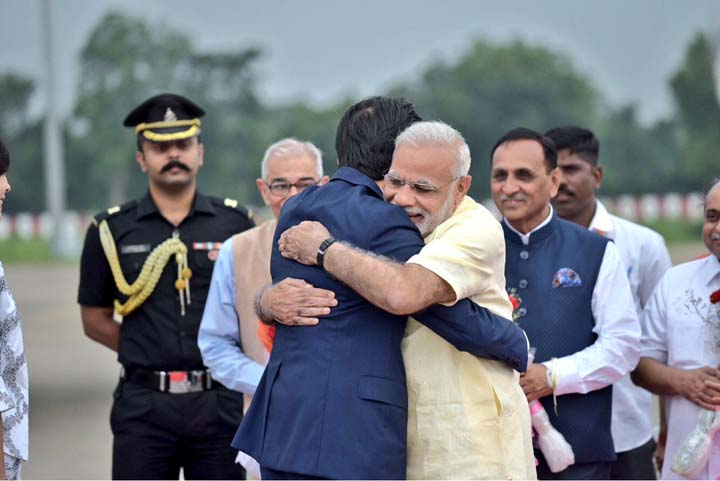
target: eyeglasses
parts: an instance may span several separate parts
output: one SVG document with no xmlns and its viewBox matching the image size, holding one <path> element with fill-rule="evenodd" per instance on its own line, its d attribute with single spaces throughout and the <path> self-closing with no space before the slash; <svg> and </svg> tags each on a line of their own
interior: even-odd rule
<svg viewBox="0 0 720 481">
<path fill-rule="evenodd" d="M 395 189 L 399 189 L 406 185 L 407 185 L 419 195 L 429 196 L 438 193 L 441 189 L 462 177 L 460 176 L 453 177 L 449 182 L 440 186 L 436 186 L 426 181 L 410 182 L 403 178 L 390 173 L 387 173 L 384 178 L 386 184 Z"/>
<path fill-rule="evenodd" d="M 276 181 L 269 184 L 266 182 L 267 186 L 273 195 L 279 196 L 283 196 L 288 194 L 293 187 L 297 188 L 297 192 L 301 192 L 307 188 L 318 184 L 318 181 L 311 179 L 301 179 L 295 183 L 291 183 L 284 181 Z"/>
</svg>

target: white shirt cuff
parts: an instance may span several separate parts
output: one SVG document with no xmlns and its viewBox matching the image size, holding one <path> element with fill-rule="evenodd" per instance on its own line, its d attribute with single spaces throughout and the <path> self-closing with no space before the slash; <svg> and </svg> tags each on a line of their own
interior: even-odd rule
<svg viewBox="0 0 720 481">
<path fill-rule="evenodd" d="M 551 378 L 558 379 L 554 391 L 556 395 L 561 395 L 581 392 L 581 386 L 583 382 L 572 359 L 566 358 L 558 358 L 555 362 L 549 361 L 543 363 L 552 374 Z M 558 372 L 553 372 L 554 368 Z"/>
</svg>

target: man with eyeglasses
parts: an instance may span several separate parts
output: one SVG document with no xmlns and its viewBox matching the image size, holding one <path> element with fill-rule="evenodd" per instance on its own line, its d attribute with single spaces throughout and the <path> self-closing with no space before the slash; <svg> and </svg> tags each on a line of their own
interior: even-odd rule
<svg viewBox="0 0 720 481">
<path fill-rule="evenodd" d="M 471 183 L 469 149 L 460 132 L 441 122 L 417 122 L 397 136 L 390 170 L 384 177 L 384 195 L 386 202 L 402 207 L 425 239 L 425 247 L 403 264 L 365 252 L 345 242 L 335 242 L 325 250 L 323 265 L 324 270 L 346 284 L 381 309 L 397 314 L 410 314 L 436 303 L 454 304 L 465 297 L 501 316 L 512 319 L 512 306 L 505 291 L 503 234 L 501 226 L 488 210 L 466 195 Z M 533 479 L 535 475 L 529 408 L 516 371 L 501 361 L 479 358 L 460 350 L 411 317 L 401 344 L 408 389 L 407 479 Z M 281 255 L 308 265 L 317 265 L 317 248 L 332 235 L 320 222 L 305 222 L 282 233 L 279 243 Z"/>
<path fill-rule="evenodd" d="M 268 351 L 261 340 L 273 335 L 267 331 L 272 327 L 264 324 L 259 325 L 253 306 L 255 293 L 271 281 L 270 272 L 270 259 L 272 240 L 280 211 L 287 200 L 308 187 L 325 183 L 330 179 L 323 175 L 322 155 L 318 148 L 310 142 L 302 142 L 292 138 L 285 138 L 269 146 L 264 155 L 261 166 L 261 177 L 256 180 L 257 187 L 267 207 L 271 209 L 274 217 L 261 225 L 236 235 L 225 241 L 219 252 L 198 336 L 198 343 L 205 365 L 211 369 L 214 378 L 229 388 L 244 393 L 244 411 L 249 406 L 269 356 Z M 249 475 L 259 476 L 255 463 L 241 454 L 238 459 L 248 470 Z"/>
</svg>

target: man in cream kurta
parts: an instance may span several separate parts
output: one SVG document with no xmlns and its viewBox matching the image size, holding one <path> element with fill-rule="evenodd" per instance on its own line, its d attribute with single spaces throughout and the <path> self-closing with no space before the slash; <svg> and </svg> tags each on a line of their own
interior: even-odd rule
<svg viewBox="0 0 720 481">
<path fill-rule="evenodd" d="M 395 314 L 414 313 L 436 303 L 450 304 L 467 297 L 497 315 L 512 319 L 512 307 L 505 289 L 504 269 L 505 255 L 503 231 L 498 221 L 483 207 L 465 195 L 470 185 L 470 152 L 460 133 L 441 122 L 419 122 L 411 126 L 398 136 L 390 170 L 384 180 L 384 199 L 403 208 L 424 236 L 426 244 L 419 254 L 402 264 L 364 252 L 343 242 L 333 242 L 324 253 L 324 269 L 380 308 Z M 407 479 L 536 479 L 529 409 L 516 371 L 504 362 L 478 358 L 458 350 L 426 327 L 410 318 L 401 347 L 405 364 L 408 395 Z M 318 222 L 304 222 L 283 233 L 279 241 L 281 255 L 306 264 L 315 265 L 318 246 L 332 234 Z M 282 316 L 275 315 L 276 319 L 285 322 Z"/>
<path fill-rule="evenodd" d="M 429 329 L 411 318 L 408 323 L 402 347 L 406 370 L 409 403 L 408 416 L 408 479 L 426 479 L 461 478 L 526 479 L 535 477 L 528 404 L 519 383 L 518 373 L 499 361 L 477 358 L 468 353 L 459 351 Z M 451 216 L 425 238 L 426 247 L 407 262 L 419 264 L 444 279 L 454 290 L 458 299 L 469 297 L 475 302 L 508 319 L 512 319 L 512 307 L 505 289 L 504 267 L 505 257 L 502 227 L 488 210 L 467 196 Z"/>
<path fill-rule="evenodd" d="M 408 479 L 475 478 L 479 477 L 525 479 L 535 475 L 530 428 L 530 414 L 525 396 L 518 382 L 518 373 L 501 362 L 478 358 L 458 350 L 429 329 L 411 318 L 408 323 L 402 345 L 408 388 Z M 407 262 L 419 264 L 444 279 L 454 290 L 458 299 L 469 297 L 475 302 L 508 319 L 512 319 L 512 306 L 505 291 L 505 245 L 501 226 L 487 209 L 466 196 L 450 218 L 438 226 L 425 240 L 425 248 Z"/>
</svg>

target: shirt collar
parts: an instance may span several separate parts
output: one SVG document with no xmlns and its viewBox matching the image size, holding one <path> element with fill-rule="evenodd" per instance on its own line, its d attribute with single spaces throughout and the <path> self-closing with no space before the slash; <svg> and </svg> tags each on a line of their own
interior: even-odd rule
<svg viewBox="0 0 720 481">
<path fill-rule="evenodd" d="M 506 218 L 503 218 L 503 221 L 509 230 L 517 234 L 521 240 L 524 245 L 528 245 L 532 234 L 536 233 L 542 229 L 549 224 L 553 217 L 554 210 L 551 204 L 548 204 L 550 208 L 549 213 L 545 220 L 533 229 L 528 233 L 524 234 L 517 230 L 508 222 Z"/>
<path fill-rule="evenodd" d="M 614 223 L 611 216 L 603 204 L 598 200 L 596 200 L 596 210 L 588 229 L 611 239 L 615 239 L 615 230 Z"/>
<path fill-rule="evenodd" d="M 330 181 L 342 180 L 352 184 L 365 186 L 379 198 L 384 199 L 383 193 L 377 183 L 369 177 L 358 170 L 351 167 L 343 166 L 338 169 Z"/>
<path fill-rule="evenodd" d="M 703 267 L 703 275 L 705 278 L 706 285 L 710 285 L 712 281 L 720 275 L 720 260 L 714 255 L 710 254 L 705 260 Z"/>
<path fill-rule="evenodd" d="M 195 197 L 188 216 L 189 217 L 196 212 L 204 213 L 212 215 L 215 215 L 216 212 L 208 197 L 196 191 Z M 136 219 L 138 219 L 158 213 L 159 215 L 159 211 L 149 191 L 140 199 L 137 210 Z"/>
</svg>

